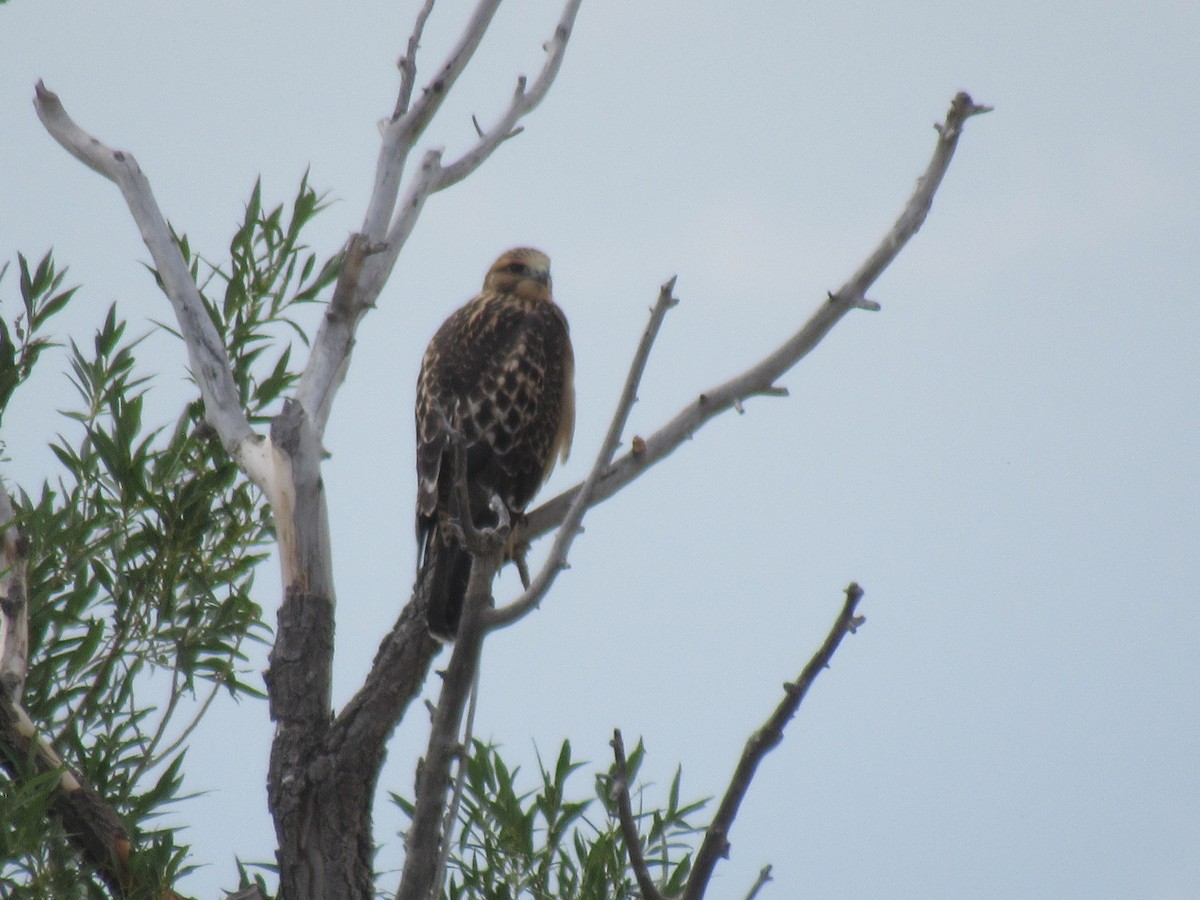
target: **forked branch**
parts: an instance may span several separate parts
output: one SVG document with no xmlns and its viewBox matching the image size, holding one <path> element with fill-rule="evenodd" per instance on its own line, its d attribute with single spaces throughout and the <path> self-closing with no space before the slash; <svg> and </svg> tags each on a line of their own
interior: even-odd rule
<svg viewBox="0 0 1200 900">
<path fill-rule="evenodd" d="M 865 620 L 856 613 L 863 594 L 861 588 L 853 582 L 847 587 L 844 605 L 822 645 L 809 661 L 795 681 L 784 684 L 784 698 L 761 728 L 749 738 L 721 803 L 705 834 L 683 891 L 669 900 L 700 900 L 706 891 L 718 860 L 728 855 L 729 846 L 728 836 L 743 799 L 763 758 L 782 741 L 784 729 L 794 716 L 812 684 L 820 672 L 828 667 L 834 654 L 847 634 L 854 632 Z M 616 730 L 611 744 L 614 752 L 614 776 L 611 793 L 618 806 L 618 818 L 629 854 L 631 866 L 645 900 L 666 900 L 653 881 L 641 850 L 641 840 L 632 811 L 626 759 L 620 731 Z M 762 870 L 749 895 L 753 897 L 771 876 L 769 866 Z"/>
</svg>

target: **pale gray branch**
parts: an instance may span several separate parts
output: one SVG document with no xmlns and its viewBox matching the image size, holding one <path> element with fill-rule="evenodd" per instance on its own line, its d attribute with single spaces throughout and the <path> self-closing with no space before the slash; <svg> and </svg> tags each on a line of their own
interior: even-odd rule
<svg viewBox="0 0 1200 900">
<path fill-rule="evenodd" d="M 296 389 L 296 397 L 320 436 L 324 433 L 332 407 L 333 399 L 347 372 L 359 322 L 374 303 L 391 273 L 400 252 L 418 218 L 440 172 L 440 149 L 426 152 L 421 166 L 397 212 L 396 220 L 383 242 L 374 245 L 364 233 L 354 234 L 348 243 L 335 292 L 313 342 L 309 358 Z"/>
<path fill-rule="evenodd" d="M 388 122 L 383 129 L 383 139 L 378 158 L 374 186 L 362 230 L 372 242 L 382 242 L 393 215 L 408 154 L 428 125 L 477 49 L 499 5 L 500 0 L 481 0 L 464 29 L 458 43 L 414 104 L 399 118 Z M 418 25 L 423 31 L 424 23 L 419 21 Z"/>
<path fill-rule="evenodd" d="M 538 76 L 526 91 L 526 78 L 520 78 L 508 108 L 492 128 L 482 134 L 477 144 L 462 156 L 443 169 L 436 189 L 441 190 L 464 179 L 479 167 L 501 143 L 512 135 L 517 122 L 536 107 L 543 99 L 557 76 L 582 0 L 568 0 L 554 35 L 546 45 L 547 57 Z"/>
<path fill-rule="evenodd" d="M 400 59 L 401 83 L 396 105 L 392 117 L 393 122 L 409 110 L 417 73 L 416 56 L 427 20 L 432 12 L 435 0 L 426 0 L 416 19 L 408 40 L 405 56 Z"/>
<path fill-rule="evenodd" d="M 474 147 L 448 167 L 442 167 L 440 149 L 427 150 L 403 197 L 399 196 L 404 170 L 413 147 L 475 51 L 497 8 L 499 0 L 484 0 L 477 5 L 456 46 L 423 93 L 409 108 L 404 80 L 415 78 L 414 53 L 433 3 L 427 3 L 418 16 L 403 63 L 401 93 L 396 108 L 406 107 L 404 114 L 385 123 L 373 191 L 361 231 L 349 242 L 333 301 L 319 329 L 295 395 L 319 431 L 323 434 L 334 396 L 346 373 L 359 320 L 375 304 L 430 195 L 457 183 L 476 169 L 513 130 L 514 124 L 542 101 L 560 67 L 581 0 L 568 0 L 552 41 L 546 43 L 547 57 L 540 75 L 527 92 L 522 78 L 509 107 L 499 123 L 481 137 Z"/>
<path fill-rule="evenodd" d="M 358 302 L 358 287 L 364 262 L 373 249 L 365 234 L 357 233 L 351 237 L 343 253 L 339 278 L 315 339 L 312 343 L 309 358 L 296 389 L 296 398 L 321 435 L 328 420 L 337 388 L 342 384 L 347 372 L 357 324 L 370 306 Z"/>
<path fill-rule="evenodd" d="M 228 453 L 251 478 L 271 495 L 272 470 L 268 454 L 264 454 L 263 439 L 253 432 L 242 409 L 224 344 L 205 308 L 204 303 L 176 241 L 155 200 L 148 180 L 131 154 L 108 147 L 79 127 L 68 115 L 58 97 L 38 81 L 34 103 L 39 118 L 51 136 L 71 154 L 118 186 L 140 231 L 173 308 L 187 348 L 190 368 L 204 400 L 206 421 L 215 429 Z"/>
<path fill-rule="evenodd" d="M 411 233 L 429 196 L 438 190 L 437 184 L 442 171 L 441 160 L 443 151 L 439 148 L 427 151 L 423 156 L 420 168 L 413 178 L 398 207 L 380 252 L 367 259 L 359 289 L 363 301 L 372 303 L 379 294 L 391 273 L 399 254 Z"/>
<path fill-rule="evenodd" d="M 922 225 L 952 159 L 965 119 L 991 109 L 974 103 L 965 92 L 955 96 L 945 121 L 937 127 L 939 136 L 931 161 L 898 219 L 858 271 L 836 292 L 829 295 L 804 326 L 775 351 L 739 375 L 703 393 L 658 431 L 638 443 L 609 468 L 588 501 L 593 504 L 607 499 L 679 447 L 714 416 L 739 407 L 748 397 L 782 393 L 775 382 L 813 349 L 847 312 L 856 308 L 879 308 L 866 298 L 866 292 Z M 545 534 L 565 520 L 584 485 L 576 485 L 543 504 L 528 514 L 526 536 L 530 540 Z"/>
<path fill-rule="evenodd" d="M 571 545 L 578 534 L 583 517 L 590 505 L 593 494 L 607 471 L 618 446 L 633 405 L 637 398 L 637 390 L 654 342 L 666 313 L 679 302 L 673 295 L 676 278 L 672 277 L 661 286 L 658 298 L 635 354 L 608 431 L 592 468 L 564 518 L 547 559 L 537 576 L 519 598 L 504 608 L 483 611 L 485 628 L 492 630 L 512 625 L 538 605 L 566 564 L 566 559 Z"/>
</svg>

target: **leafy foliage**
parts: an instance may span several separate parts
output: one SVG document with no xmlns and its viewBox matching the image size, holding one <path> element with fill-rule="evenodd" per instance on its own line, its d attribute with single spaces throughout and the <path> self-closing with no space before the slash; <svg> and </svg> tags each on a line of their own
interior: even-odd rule
<svg viewBox="0 0 1200 900">
<path fill-rule="evenodd" d="M 531 788 L 518 787 L 520 769 L 507 766 L 496 747 L 476 740 L 467 762 L 458 826 L 449 860 L 449 876 L 442 895 L 448 900 L 628 900 L 641 896 L 629 865 L 628 851 L 616 817 L 612 770 L 595 775 L 593 796 L 567 800 L 567 781 L 586 764 L 572 759 L 570 743 L 565 740 L 551 769 L 539 762 L 539 786 Z M 705 800 L 679 805 L 680 773 L 677 769 L 665 806 L 645 808 L 646 786 L 639 786 L 634 800 L 643 807 L 636 815 L 644 841 L 643 851 L 660 876 L 659 885 L 666 894 L 679 891 L 691 869 L 692 846 L 689 839 L 704 829 L 690 820 L 705 804 Z M 630 779 L 634 778 L 645 754 L 640 740 L 628 758 Z M 413 811 L 411 802 L 393 793 L 393 801 L 408 815 Z"/>
<path fill-rule="evenodd" d="M 63 470 L 36 493 L 20 496 L 18 518 L 31 543 L 28 571 L 30 662 L 23 704 L 62 756 L 122 815 L 138 849 L 131 864 L 144 891 L 184 872 L 184 855 L 171 829 L 155 827 L 154 819 L 183 794 L 182 765 L 188 737 L 221 689 L 238 698 L 263 696 L 244 678 L 246 641 L 265 641 L 270 632 L 252 595 L 255 571 L 273 539 L 270 517 L 256 489 L 239 473 L 204 418 L 202 401 L 190 402 L 171 426 L 149 425 L 142 418 L 152 380 L 137 364 L 140 338 L 130 338 L 114 304 L 89 343 L 67 342 L 73 401 L 62 412 L 68 426 L 49 444 Z M 290 210 L 261 208 L 261 187 L 256 184 L 225 266 L 210 265 L 192 254 L 185 236 L 178 242 L 195 275 L 203 265 L 206 307 L 223 336 L 246 409 L 259 420 L 298 377 L 289 366 L 291 344 L 278 336 L 281 326 L 304 336 L 288 315 L 295 304 L 310 302 L 337 277 L 339 256 L 318 266 L 298 235 L 323 205 L 304 179 Z M 32 775 L 25 759 L 0 758 L 13 780 L 1 779 L 0 893 L 33 891 L 33 896 L 107 896 L 97 876 L 83 870 L 49 811 L 55 781 Z M 75 290 L 62 290 L 63 276 L 48 252 L 35 268 L 19 256 L 21 311 L 11 324 L 0 320 L 0 408 L 29 377 L 49 341 L 46 323 L 70 301 Z"/>
<path fill-rule="evenodd" d="M 23 308 L 11 325 L 0 317 L 0 420 L 12 394 L 20 384 L 29 378 L 40 355 L 51 343 L 48 339 L 37 335 L 49 319 L 65 307 L 75 292 L 75 288 L 60 290 L 67 271 L 57 271 L 51 252 L 47 252 L 32 271 L 24 255 L 18 254 L 19 288 Z M 7 264 L 0 268 L 0 282 L 8 269 Z"/>
<path fill-rule="evenodd" d="M 137 849 L 130 861 L 136 896 L 157 897 L 187 870 L 186 849 L 156 819 L 182 799 L 187 738 L 222 689 L 234 697 L 260 697 L 258 689 L 244 680 L 247 642 L 268 640 L 270 632 L 252 595 L 255 572 L 273 538 L 271 521 L 257 492 L 236 469 L 206 422 L 201 400 L 188 403 L 173 423 L 150 425 L 143 419 L 153 380 L 138 363 L 139 346 L 114 303 L 89 341 L 64 343 L 73 395 L 63 402 L 64 431 L 48 441 L 62 471 L 19 499 L 19 523 L 31 540 L 28 573 L 30 660 L 23 705 L 72 770 L 81 774 L 122 817 Z M 523 788 L 520 769 L 506 764 L 496 747 L 476 741 L 469 757 L 444 894 L 447 900 L 617 900 L 639 896 L 611 795 L 613 772 L 596 774 L 592 796 L 568 799 L 568 781 L 581 767 L 567 741 L 533 786 Z M 316 301 L 338 277 L 340 254 L 321 262 L 301 242 L 301 232 L 324 205 L 304 177 L 292 205 L 264 208 L 257 182 L 223 264 L 212 263 L 192 250 L 185 235 L 176 238 L 214 324 L 225 341 L 241 400 L 252 422 L 268 422 L 299 376 L 291 365 L 292 339 L 308 340 L 294 316 L 299 305 Z M 34 775 L 28 760 L 0 754 L 0 896 L 105 898 L 108 890 L 72 846 L 53 812 L 59 772 Z M 51 341 L 46 325 L 76 295 L 48 252 L 35 266 L 18 256 L 20 309 L 14 318 L 0 317 L 0 417 L 13 393 L 30 380 Z M 641 786 L 635 795 L 644 851 L 665 893 L 679 890 L 692 867 L 693 816 L 704 803 L 681 804 L 678 770 L 663 805 L 648 806 Z M 240 887 L 257 884 L 265 895 L 270 864 L 237 865 Z M 630 778 L 635 777 L 645 753 L 640 742 L 629 756 Z"/>
</svg>

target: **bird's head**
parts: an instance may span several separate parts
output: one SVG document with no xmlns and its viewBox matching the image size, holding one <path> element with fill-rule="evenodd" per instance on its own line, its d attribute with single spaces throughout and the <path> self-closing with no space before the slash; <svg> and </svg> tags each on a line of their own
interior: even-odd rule
<svg viewBox="0 0 1200 900">
<path fill-rule="evenodd" d="M 484 281 L 484 290 L 498 293 L 513 294 L 527 299 L 540 300 L 550 300 L 552 287 L 549 258 L 539 250 L 521 247 L 506 251 L 491 266 Z"/>
</svg>

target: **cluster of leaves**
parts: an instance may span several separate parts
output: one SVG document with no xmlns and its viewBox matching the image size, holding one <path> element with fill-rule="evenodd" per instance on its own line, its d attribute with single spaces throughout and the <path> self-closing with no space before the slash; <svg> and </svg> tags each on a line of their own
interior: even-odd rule
<svg viewBox="0 0 1200 900">
<path fill-rule="evenodd" d="M 300 374 L 290 367 L 292 344 L 281 335 L 281 327 L 308 346 L 307 332 L 292 318 L 292 307 L 315 302 L 321 293 L 338 279 L 342 257 L 338 253 L 317 266 L 317 256 L 300 242 L 301 232 L 327 204 L 309 185 L 306 173 L 286 219 L 283 204 L 266 211 L 262 208 L 261 181 L 256 181 L 243 220 L 231 242 L 227 267 L 212 263 L 193 253 L 185 235 L 177 240 L 214 324 L 228 346 L 241 405 L 254 425 L 268 421 L 279 398 L 292 387 Z M 160 327 L 178 335 L 176 330 L 160 322 Z M 274 358 L 263 356 L 270 350 Z"/>
<path fill-rule="evenodd" d="M 171 829 L 155 828 L 152 820 L 182 795 L 181 767 L 188 737 L 221 688 L 236 696 L 261 696 L 259 689 L 243 681 L 246 641 L 263 641 L 271 634 L 252 595 L 255 570 L 273 539 L 271 520 L 256 489 L 240 474 L 205 421 L 202 401 L 190 402 L 171 426 L 149 426 L 142 420 L 151 380 L 138 365 L 139 338 L 131 340 L 114 304 L 88 344 L 69 343 L 67 350 L 75 401 L 61 413 L 71 423 L 50 445 L 63 469 L 60 475 L 19 498 L 18 518 L 31 543 L 28 571 L 30 661 L 23 705 L 61 755 L 122 815 L 138 849 L 135 867 L 168 882 L 182 873 L 183 857 Z M 297 238 L 322 204 L 305 179 L 287 217 L 282 206 L 263 211 L 257 184 L 223 268 L 194 257 L 184 236 L 178 242 L 195 276 L 203 265 L 206 306 L 226 344 L 243 401 L 255 419 L 265 418 L 298 375 L 289 369 L 290 343 L 279 338 L 281 329 L 300 329 L 288 316 L 294 304 L 311 301 L 337 277 L 338 257 L 319 267 Z M 31 778 L 24 760 L 0 757 L 11 780 L 0 774 L 0 897 L 10 888 L 36 896 L 105 896 L 98 878 L 82 869 L 51 815 L 54 780 Z M 48 341 L 46 323 L 73 295 L 60 289 L 64 276 L 48 253 L 33 270 L 20 258 L 22 314 L 0 330 L 0 401 L 27 381 Z M 268 361 L 263 351 L 283 347 Z"/>
<path fill-rule="evenodd" d="M 29 378 L 42 352 L 51 346 L 51 342 L 39 334 L 49 319 L 65 307 L 75 292 L 75 288 L 61 290 L 66 271 L 58 271 L 54 264 L 51 254 L 47 253 L 32 271 L 25 256 L 18 254 L 19 286 L 23 308 L 11 325 L 0 317 L 0 419 L 13 393 L 19 385 Z M 8 270 L 7 262 L 0 270 L 0 282 Z"/>
<path fill-rule="evenodd" d="M 457 830 L 448 861 L 449 875 L 442 896 L 449 900 L 632 900 L 640 896 L 631 868 L 612 793 L 614 771 L 595 774 L 593 796 L 567 800 L 567 782 L 585 763 L 573 760 L 569 741 L 564 741 L 552 769 L 538 761 L 540 786 L 529 789 L 518 788 L 520 769 L 507 766 L 496 747 L 476 740 L 468 757 Z M 645 807 L 646 788 L 640 785 L 634 799 L 643 809 L 636 813 L 645 857 L 652 863 L 660 887 L 667 896 L 681 889 L 691 869 L 693 838 L 704 829 L 690 820 L 707 801 L 679 804 L 681 771 L 677 770 L 664 807 Z M 634 780 L 645 755 L 641 741 L 628 757 L 629 777 Z M 393 801 L 411 816 L 412 803 L 393 793 Z"/>
</svg>

